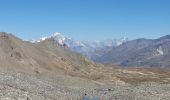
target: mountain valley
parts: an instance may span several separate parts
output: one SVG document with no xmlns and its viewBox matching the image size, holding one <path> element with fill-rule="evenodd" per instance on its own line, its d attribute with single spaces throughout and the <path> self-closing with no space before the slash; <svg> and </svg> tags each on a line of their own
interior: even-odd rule
<svg viewBox="0 0 170 100">
<path fill-rule="evenodd" d="M 69 46 L 64 43 L 57 41 L 53 38 L 46 38 L 38 42 L 34 42 L 34 43 L 20 39 L 13 35 L 5 32 L 0 32 L 0 84 L 0 98 L 3 100 L 126 100 L 137 100 L 135 99 L 144 100 L 170 100 L 170 72 L 168 68 L 158 68 L 160 67 L 147 68 L 139 67 L 141 68 L 131 67 L 127 67 L 125 68 L 114 65 L 105 65 L 94 62 L 83 56 L 79 53 L 77 53 L 72 50 L 70 50 Z M 160 56 L 164 55 L 167 51 L 161 51 L 165 49 L 163 45 L 161 45 L 162 48 L 157 48 L 157 53 L 153 56 Z M 168 43 L 169 39 L 164 39 L 164 41 L 157 40 L 157 44 Z M 147 47 L 152 43 L 152 41 L 148 39 L 149 45 L 144 42 L 138 42 Z M 117 47 L 116 48 L 122 47 L 132 41 L 124 43 Z M 139 46 L 138 49 L 144 49 L 140 46 Z"/>
</svg>

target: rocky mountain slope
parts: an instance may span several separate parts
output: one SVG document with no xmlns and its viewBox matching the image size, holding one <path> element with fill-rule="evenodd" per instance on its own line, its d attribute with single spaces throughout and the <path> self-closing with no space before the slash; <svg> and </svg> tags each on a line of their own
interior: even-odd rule
<svg viewBox="0 0 170 100">
<path fill-rule="evenodd" d="M 120 46 L 114 48 L 107 53 L 103 55 L 103 56 L 96 59 L 95 61 L 107 64 L 113 64 L 123 66 L 131 66 L 138 67 L 136 66 L 151 67 L 169 67 L 170 65 L 170 36 L 168 35 L 163 37 L 162 37 L 158 39 L 152 39 L 154 40 L 148 39 L 139 39 L 131 41 L 125 43 Z"/>
<path fill-rule="evenodd" d="M 160 99 L 169 100 L 170 98 L 170 85 L 169 87 L 170 80 L 170 76 L 169 69 L 149 68 L 121 68 L 114 66 L 105 66 L 100 64 L 96 64 L 79 54 L 69 50 L 67 46 L 56 41 L 52 38 L 45 39 L 45 40 L 37 43 L 33 43 L 24 41 L 16 37 L 11 34 L 0 32 L 0 95 L 0 99 L 3 100 L 111 100 L 122 99 L 133 100 L 137 99 L 146 100 L 162 100 Z"/>
<path fill-rule="evenodd" d="M 0 61 L 2 62 L 0 65 L 2 71 L 2 69 L 5 71 L 15 71 L 30 73 L 43 73 L 47 71 L 51 71 L 59 73 L 67 73 L 74 74 L 70 72 L 74 71 L 76 74 L 76 71 L 79 71 L 82 75 L 86 72 L 84 69 L 88 70 L 87 71 L 93 68 L 96 66 L 93 62 L 87 59 L 81 55 L 77 53 L 75 53 L 71 51 L 65 46 L 61 45 L 57 42 L 52 39 L 48 39 L 42 42 L 33 44 L 34 43 L 27 42 L 20 39 L 10 34 L 4 33 L 0 33 Z M 85 71 L 85 72 L 81 72 L 81 70 Z"/>
</svg>

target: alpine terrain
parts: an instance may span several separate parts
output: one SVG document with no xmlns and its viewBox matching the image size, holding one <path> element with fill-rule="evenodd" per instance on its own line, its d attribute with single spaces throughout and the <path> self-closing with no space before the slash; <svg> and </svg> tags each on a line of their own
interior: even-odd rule
<svg viewBox="0 0 170 100">
<path fill-rule="evenodd" d="M 37 43 L 45 40 L 51 38 L 61 45 L 66 45 L 69 49 L 73 51 L 81 54 L 97 63 L 108 64 L 120 66 L 129 67 L 157 67 L 162 68 L 169 67 L 170 65 L 170 57 L 169 59 L 170 52 L 169 54 L 170 49 L 169 47 L 170 41 L 170 37 L 169 35 L 161 37 L 158 39 L 145 39 L 143 38 L 134 40 L 130 40 L 127 38 L 115 39 L 111 39 L 104 41 L 93 41 L 95 42 L 80 41 L 70 38 L 65 37 L 65 36 L 60 33 L 56 32 L 58 33 L 54 33 L 52 36 L 46 37 L 44 37 L 39 40 L 33 42 L 33 43 Z"/>
<path fill-rule="evenodd" d="M 4 32 L 0 32 L 0 99 L 3 100 L 170 100 L 170 73 L 169 69 L 153 68 L 132 68 L 134 67 L 124 68 L 113 65 L 105 65 L 96 63 L 83 56 L 79 53 L 73 52 L 75 51 L 69 49 L 70 45 L 74 45 L 83 43 L 82 45 L 86 44 L 83 42 L 76 42 L 71 39 L 62 37 L 63 36 L 56 33 L 52 37 L 48 37 L 43 39 L 38 42 L 33 42 L 25 41 L 11 34 Z M 136 44 L 135 49 L 137 53 L 138 49 L 142 55 L 147 55 L 150 51 L 155 50 L 154 55 L 149 59 L 156 59 L 156 57 L 164 57 L 156 61 L 165 61 L 164 55 L 168 53 L 168 48 L 165 47 L 169 42 L 169 35 L 156 40 L 144 40 L 145 42 L 141 42 L 142 40 L 135 40 L 137 43 L 131 43 L 135 41 L 130 41 L 120 45 L 119 46 L 109 50 L 109 54 L 113 49 L 117 51 L 120 47 L 123 50 L 127 44 L 133 44 L 131 48 L 129 45 L 129 50 Z M 143 47 L 148 47 L 146 54 L 141 51 L 145 48 Z M 137 44 L 143 45 L 137 47 Z M 115 43 L 111 43 L 111 45 L 115 45 Z M 60 35 L 62 38 L 58 39 Z M 119 56 L 117 56 L 119 61 Z"/>
<path fill-rule="evenodd" d="M 74 51 L 83 55 L 90 59 L 92 59 L 92 60 L 101 56 L 106 53 L 114 47 L 118 46 L 122 44 L 127 41 L 128 41 L 128 38 L 124 38 L 126 37 L 119 39 L 109 39 L 102 41 L 82 41 L 76 40 L 73 38 L 69 38 L 65 36 L 58 32 L 55 33 L 54 32 L 52 36 L 49 36 L 43 37 L 38 40 L 32 41 L 34 43 L 43 41 L 49 38 L 53 38 L 56 41 L 61 45 L 65 44 L 66 45 L 67 45 L 70 50 Z"/>
<path fill-rule="evenodd" d="M 105 64 L 110 64 L 122 66 L 133 67 L 150 67 L 169 68 L 170 66 L 170 35 L 166 35 L 168 36 L 164 36 L 157 39 L 138 39 L 126 42 L 119 46 L 113 48 L 108 52 L 102 56 L 98 58 L 97 58 L 93 61 L 99 62 Z"/>
</svg>

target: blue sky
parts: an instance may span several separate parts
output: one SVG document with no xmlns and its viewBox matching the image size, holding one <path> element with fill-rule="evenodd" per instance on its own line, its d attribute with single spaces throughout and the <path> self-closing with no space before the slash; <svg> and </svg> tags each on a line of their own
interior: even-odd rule
<svg viewBox="0 0 170 100">
<path fill-rule="evenodd" d="M 28 40 L 50 35 L 54 32 L 60 32 L 67 36 L 75 38 L 81 40 L 101 40 L 109 38 L 113 38 L 128 37 L 132 39 L 137 38 L 156 38 L 165 35 L 170 34 L 170 0 L 0 0 L 0 31 L 4 31 L 12 33 L 24 39 Z"/>
</svg>

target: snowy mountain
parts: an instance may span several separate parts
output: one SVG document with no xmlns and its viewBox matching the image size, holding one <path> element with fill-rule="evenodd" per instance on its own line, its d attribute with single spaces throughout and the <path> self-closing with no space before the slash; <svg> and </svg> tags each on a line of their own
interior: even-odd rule
<svg viewBox="0 0 170 100">
<path fill-rule="evenodd" d="M 119 46 L 123 44 L 123 43 L 128 41 L 128 38 L 126 37 L 121 38 L 114 41 L 116 41 L 116 45 Z"/>
<path fill-rule="evenodd" d="M 65 36 L 58 32 L 57 32 L 52 35 L 48 37 L 43 37 L 36 41 L 31 41 L 34 42 L 40 42 L 45 40 L 49 38 L 51 38 L 58 42 L 60 45 L 64 45 L 65 44 L 72 50 L 76 52 L 80 53 L 89 58 L 92 59 L 102 55 L 110 50 L 114 47 L 119 46 L 125 42 L 128 41 L 128 38 L 124 38 L 126 37 L 119 39 L 109 39 L 102 41 L 82 41 L 76 40 L 72 38 L 65 37 Z"/>
</svg>

